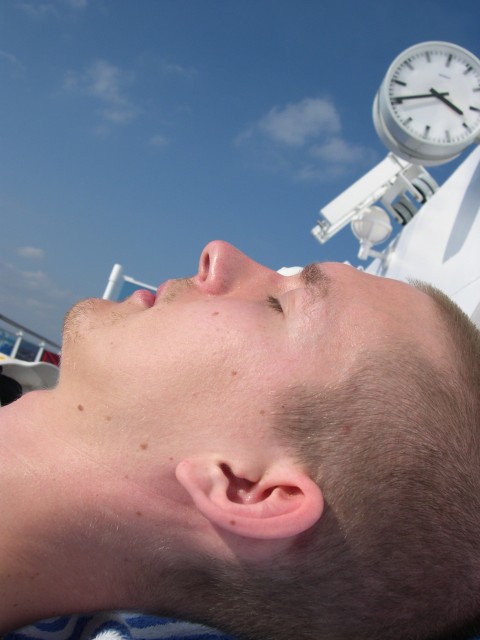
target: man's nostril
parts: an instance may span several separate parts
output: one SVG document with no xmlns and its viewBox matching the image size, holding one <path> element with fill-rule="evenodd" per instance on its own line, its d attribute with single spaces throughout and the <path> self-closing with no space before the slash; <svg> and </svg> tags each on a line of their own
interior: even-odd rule
<svg viewBox="0 0 480 640">
<path fill-rule="evenodd" d="M 205 248 L 201 255 L 199 263 L 198 277 L 200 282 L 206 282 L 208 278 L 210 269 L 210 251 Z"/>
<path fill-rule="evenodd" d="M 204 258 L 203 271 L 205 280 L 208 276 L 209 271 L 210 267 L 210 256 L 208 252 L 206 252 Z"/>
</svg>

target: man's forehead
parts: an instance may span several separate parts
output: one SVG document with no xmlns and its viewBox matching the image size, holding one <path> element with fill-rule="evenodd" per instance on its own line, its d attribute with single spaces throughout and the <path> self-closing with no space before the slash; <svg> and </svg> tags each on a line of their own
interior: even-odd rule
<svg viewBox="0 0 480 640">
<path fill-rule="evenodd" d="M 328 299 L 328 306 L 330 313 L 352 310 L 352 306 L 359 306 L 371 309 L 372 320 L 378 312 L 395 317 L 399 320 L 406 315 L 432 313 L 432 296 L 428 288 L 420 283 L 402 281 L 364 272 L 344 263 L 325 262 L 327 263 L 311 263 L 307 265 L 300 271 L 299 276 L 307 291 L 305 298 L 305 309 Z"/>
<path fill-rule="evenodd" d="M 401 306 L 403 300 L 416 300 L 421 306 L 423 298 L 433 297 L 427 285 L 414 281 L 402 281 L 364 272 L 347 263 L 325 262 L 313 262 L 303 267 L 284 268 L 279 271 L 282 275 L 291 276 L 295 275 L 308 290 L 307 300 L 312 303 L 323 299 L 332 294 L 335 290 L 340 289 L 346 297 L 350 298 L 348 289 L 353 289 L 358 293 L 359 289 L 374 295 L 386 295 L 390 300 L 390 304 L 394 307 L 397 301 Z"/>
</svg>

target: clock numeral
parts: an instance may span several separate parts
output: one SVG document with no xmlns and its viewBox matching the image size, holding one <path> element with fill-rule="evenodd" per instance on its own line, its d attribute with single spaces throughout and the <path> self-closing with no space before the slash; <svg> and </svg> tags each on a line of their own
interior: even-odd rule
<svg viewBox="0 0 480 640">
<path fill-rule="evenodd" d="M 410 61 L 408 60 L 406 60 L 404 64 L 411 70 L 414 70 L 414 68 Z"/>
<path fill-rule="evenodd" d="M 450 66 L 453 55 L 451 54 L 449 54 L 447 58 L 446 65 L 446 67 L 449 67 Z"/>
<path fill-rule="evenodd" d="M 396 79 L 392 82 L 394 82 L 399 85 L 404 87 L 407 86 L 407 83 Z"/>
<path fill-rule="evenodd" d="M 446 130 L 445 133 L 445 137 L 447 142 L 449 143 L 451 142 L 451 138 L 449 130 Z"/>
<path fill-rule="evenodd" d="M 428 124 L 427 126 L 426 124 L 423 137 L 426 138 L 428 138 L 429 132 L 431 128 Z"/>
<path fill-rule="evenodd" d="M 462 123 L 462 126 L 469 132 L 471 132 L 471 128 L 465 123 Z"/>
<path fill-rule="evenodd" d="M 472 90 L 475 92 L 480 92 L 480 87 L 477 87 Z"/>
<path fill-rule="evenodd" d="M 471 111 L 480 112 L 480 108 L 474 107 L 475 106 L 470 106 L 469 108 Z"/>
<path fill-rule="evenodd" d="M 425 55 L 428 63 L 432 62 L 431 61 L 430 53 L 428 51 L 424 53 L 426 54 Z"/>
<path fill-rule="evenodd" d="M 412 118 L 410 117 L 408 117 L 403 123 L 404 126 L 406 126 L 412 122 Z"/>
<path fill-rule="evenodd" d="M 467 75 L 469 73 L 473 70 L 473 67 L 469 65 L 463 75 Z"/>
</svg>

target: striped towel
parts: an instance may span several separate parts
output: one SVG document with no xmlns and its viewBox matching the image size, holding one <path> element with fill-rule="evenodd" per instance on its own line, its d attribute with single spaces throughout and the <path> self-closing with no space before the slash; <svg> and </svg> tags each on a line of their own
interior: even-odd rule
<svg viewBox="0 0 480 640">
<path fill-rule="evenodd" d="M 216 630 L 196 624 L 164 618 L 121 612 L 111 612 L 92 615 L 61 617 L 40 622 L 4 636 L 2 640 L 236 640 Z"/>
<path fill-rule="evenodd" d="M 231 636 L 225 635 L 219 631 L 199 625 L 166 618 L 162 618 L 131 613 L 112 612 L 85 616 L 60 617 L 35 624 L 4 636 L 0 640 L 236 640 Z M 471 640 L 480 640 L 480 635 L 475 635 Z"/>
</svg>

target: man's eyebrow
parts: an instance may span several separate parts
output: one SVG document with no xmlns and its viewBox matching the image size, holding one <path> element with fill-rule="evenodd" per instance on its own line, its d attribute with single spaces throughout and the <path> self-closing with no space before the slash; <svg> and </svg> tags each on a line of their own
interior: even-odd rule
<svg viewBox="0 0 480 640">
<path fill-rule="evenodd" d="M 329 284 L 329 279 L 324 270 L 319 263 L 310 263 L 302 269 L 300 276 L 302 281 L 305 285 L 312 293 L 315 292 L 319 297 L 323 298 L 328 294 Z"/>
</svg>

